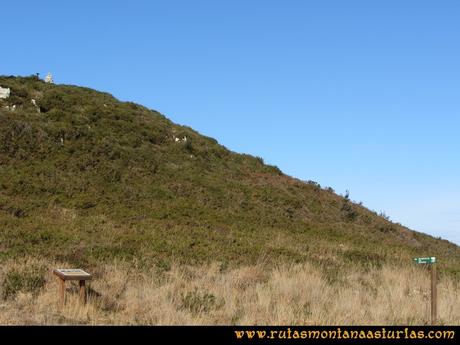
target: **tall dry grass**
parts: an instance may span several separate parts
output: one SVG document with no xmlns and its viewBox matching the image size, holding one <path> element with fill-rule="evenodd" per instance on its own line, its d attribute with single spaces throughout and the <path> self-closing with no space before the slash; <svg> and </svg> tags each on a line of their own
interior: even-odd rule
<svg viewBox="0 0 460 345">
<path fill-rule="evenodd" d="M 223 271 L 218 264 L 200 267 L 174 266 L 167 272 L 150 271 L 121 264 L 114 264 L 95 271 L 95 278 L 89 285 L 88 303 L 84 306 L 79 302 L 76 284 L 68 284 L 67 303 L 61 310 L 58 305 L 58 281 L 50 272 L 46 272 L 44 286 L 33 291 L 22 288 L 13 296 L 4 297 L 0 304 L 0 324 L 104 324 L 127 325 L 137 324 L 160 325 L 271 324 L 345 324 L 426 324 L 429 320 L 429 308 L 430 288 L 428 272 L 420 267 L 384 267 L 367 271 L 351 270 L 343 271 L 339 280 L 332 282 L 315 266 L 308 264 L 286 265 L 269 269 L 262 264 Z M 460 325 L 460 287 L 458 282 L 443 276 L 438 285 L 440 323 Z M 27 267 L 63 267 L 62 263 L 34 260 L 3 264 L 0 273 L 1 289 L 6 289 L 9 272 L 27 272 Z"/>
</svg>

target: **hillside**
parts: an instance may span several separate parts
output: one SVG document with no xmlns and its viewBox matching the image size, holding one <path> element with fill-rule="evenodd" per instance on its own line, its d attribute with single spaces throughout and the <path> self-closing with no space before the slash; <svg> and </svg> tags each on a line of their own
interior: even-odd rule
<svg viewBox="0 0 460 345">
<path fill-rule="evenodd" d="M 134 260 L 142 265 L 153 265 L 166 270 L 175 262 L 193 264 L 220 262 L 224 267 L 263 262 L 306 262 L 322 269 L 331 277 L 345 265 L 353 264 L 360 267 L 378 267 L 383 264 L 409 262 L 413 256 L 439 256 L 442 272 L 460 274 L 460 248 L 453 244 L 400 226 L 314 182 L 305 182 L 285 175 L 278 168 L 264 164 L 262 159 L 229 151 L 215 140 L 201 135 L 190 128 L 173 123 L 160 113 L 130 102 L 121 102 L 108 94 L 77 86 L 47 84 L 33 77 L 0 77 L 0 87 L 11 87 L 11 96 L 0 101 L 0 261 L 25 256 L 44 257 L 87 267 L 115 260 Z"/>
</svg>

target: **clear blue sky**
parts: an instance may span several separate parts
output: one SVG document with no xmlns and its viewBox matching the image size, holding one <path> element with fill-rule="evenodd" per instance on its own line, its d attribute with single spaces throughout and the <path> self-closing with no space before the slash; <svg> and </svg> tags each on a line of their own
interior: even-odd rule
<svg viewBox="0 0 460 345">
<path fill-rule="evenodd" d="M 241 0 L 215 1 L 87 1 L 33 1 L 15 0 L 1 3 L 1 38 L 0 74 L 27 75 L 38 72 L 43 76 L 50 70 L 54 75 L 56 82 L 86 86 L 109 92 L 122 100 L 134 101 L 160 111 L 175 122 L 190 126 L 204 134 L 213 137 L 231 150 L 260 156 L 290 175 L 306 180 L 314 180 L 342 194 L 348 189 L 352 198 L 377 211 L 383 211 L 394 220 L 417 230 L 460 243 L 460 1 L 386 0 L 378 1 L 328 0 L 270 1 Z"/>
</svg>

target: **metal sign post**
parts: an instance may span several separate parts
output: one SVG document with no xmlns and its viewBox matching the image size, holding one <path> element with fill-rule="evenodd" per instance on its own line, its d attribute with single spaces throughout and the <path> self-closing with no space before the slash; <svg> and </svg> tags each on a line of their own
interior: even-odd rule
<svg viewBox="0 0 460 345">
<path fill-rule="evenodd" d="M 435 325 L 437 321 L 437 281 L 436 262 L 436 258 L 434 257 L 424 257 L 422 258 L 414 258 L 414 261 L 419 264 L 430 264 L 431 272 L 431 325 Z"/>
</svg>

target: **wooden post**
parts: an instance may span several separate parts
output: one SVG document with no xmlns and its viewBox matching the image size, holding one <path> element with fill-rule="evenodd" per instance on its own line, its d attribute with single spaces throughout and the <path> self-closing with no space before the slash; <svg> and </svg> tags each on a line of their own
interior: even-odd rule
<svg viewBox="0 0 460 345">
<path fill-rule="evenodd" d="M 86 291 L 85 280 L 79 280 L 79 284 L 80 290 L 79 292 L 81 301 L 83 304 L 86 304 Z"/>
<path fill-rule="evenodd" d="M 429 264 L 431 267 L 431 323 L 432 325 L 436 325 L 437 321 L 437 279 L 436 264 L 437 260 L 436 257 L 422 257 L 418 258 L 414 258 L 414 261 L 418 264 L 425 264 L 423 265 Z"/>
<path fill-rule="evenodd" d="M 60 307 L 62 308 L 65 304 L 65 280 L 61 278 L 59 278 L 60 284 Z"/>
<path fill-rule="evenodd" d="M 436 325 L 437 319 L 437 279 L 436 264 L 434 263 L 432 264 L 431 265 L 431 323 L 432 325 Z"/>
</svg>

